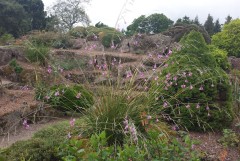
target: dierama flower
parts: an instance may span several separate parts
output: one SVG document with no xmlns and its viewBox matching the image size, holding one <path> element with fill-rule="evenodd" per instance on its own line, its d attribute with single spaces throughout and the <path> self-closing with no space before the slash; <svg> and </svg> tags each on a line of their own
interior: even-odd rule
<svg viewBox="0 0 240 161">
<path fill-rule="evenodd" d="M 191 91 L 193 88 L 193 86 L 191 84 L 189 88 Z"/>
<path fill-rule="evenodd" d="M 129 78 L 133 76 L 131 71 L 127 71 L 126 74 L 127 72 L 126 78 Z"/>
<path fill-rule="evenodd" d="M 56 91 L 54 95 L 57 96 L 61 95 L 60 94 L 59 91 Z"/>
<path fill-rule="evenodd" d="M 47 70 L 48 74 L 51 74 L 52 72 L 52 67 L 50 66 L 49 65 Z"/>
<path fill-rule="evenodd" d="M 75 123 L 76 120 L 74 118 L 69 121 L 71 122 L 69 122 L 71 127 L 72 127 L 76 124 Z"/>
<path fill-rule="evenodd" d="M 164 102 L 163 106 L 165 109 L 168 105 L 168 103 L 166 102 Z"/>
<path fill-rule="evenodd" d="M 77 93 L 76 97 L 78 100 L 81 96 L 81 93 L 79 93 L 81 92 Z"/>
<path fill-rule="evenodd" d="M 199 89 L 201 91 L 203 91 L 204 90 L 202 84 Z"/>
<path fill-rule="evenodd" d="M 199 103 L 197 103 L 196 108 L 199 109 L 200 107 Z"/>
<path fill-rule="evenodd" d="M 181 88 L 185 89 L 183 88 L 186 88 L 186 86 L 187 85 L 183 84 L 182 83 Z"/>
<path fill-rule="evenodd" d="M 23 125 L 25 129 L 29 129 L 30 125 L 29 127 L 29 123 L 28 125 L 26 118 L 25 120 L 24 118 Z"/>
</svg>

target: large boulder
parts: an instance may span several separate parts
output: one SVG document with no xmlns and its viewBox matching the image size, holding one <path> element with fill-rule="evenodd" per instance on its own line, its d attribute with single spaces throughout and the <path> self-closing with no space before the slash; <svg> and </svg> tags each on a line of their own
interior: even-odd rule
<svg viewBox="0 0 240 161">
<path fill-rule="evenodd" d="M 120 50 L 122 52 L 130 52 L 140 54 L 144 54 L 148 52 L 152 52 L 156 54 L 163 54 L 163 52 L 167 49 L 173 49 L 180 48 L 180 45 L 176 45 L 176 43 L 172 43 L 172 38 L 169 36 L 168 36 L 161 34 L 150 35 L 142 34 L 137 34 L 130 38 L 123 40 Z"/>
</svg>

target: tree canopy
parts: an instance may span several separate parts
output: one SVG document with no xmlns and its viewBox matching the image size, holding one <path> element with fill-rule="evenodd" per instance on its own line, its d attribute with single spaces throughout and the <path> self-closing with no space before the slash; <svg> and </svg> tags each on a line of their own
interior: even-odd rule
<svg viewBox="0 0 240 161">
<path fill-rule="evenodd" d="M 168 18 L 163 14 L 162 14 L 154 13 L 156 14 L 151 14 L 151 15 L 147 17 L 144 15 L 141 16 L 136 19 L 132 22 L 132 24 L 127 27 L 127 35 L 133 35 L 133 34 L 138 32 L 139 33 L 154 33 L 154 34 L 162 32 L 168 29 L 173 23 L 173 21 Z"/>
<path fill-rule="evenodd" d="M 4 0 L 0 0 L 0 9 L 1 7 L 0 14 L 0 20 L 1 18 L 0 25 L 0 34 L 7 33 L 9 33 L 16 37 L 20 36 L 31 30 L 36 29 L 34 30 L 44 29 L 46 25 L 45 19 L 44 6 L 42 0 L 7 0 L 9 1 Z"/>
<path fill-rule="evenodd" d="M 214 33 L 214 27 L 213 18 L 209 13 L 207 19 L 204 24 L 205 29 L 208 33 L 211 37 Z"/>
<path fill-rule="evenodd" d="M 89 18 L 85 11 L 83 6 L 81 4 L 85 2 L 86 3 L 90 2 L 88 1 L 90 0 L 59 0 L 53 7 L 53 15 L 57 17 L 59 20 L 60 24 L 59 24 L 62 29 L 65 30 L 71 30 L 75 24 L 82 22 L 80 23 L 87 24 L 87 26 L 90 22 Z"/>
<path fill-rule="evenodd" d="M 222 31 L 214 35 L 213 35 L 212 39 L 212 43 L 221 49 L 223 49 L 227 51 L 230 57 L 231 56 L 235 56 L 240 57 L 240 19 L 235 19 L 237 20 L 232 20 L 229 24 L 225 24 Z"/>
</svg>

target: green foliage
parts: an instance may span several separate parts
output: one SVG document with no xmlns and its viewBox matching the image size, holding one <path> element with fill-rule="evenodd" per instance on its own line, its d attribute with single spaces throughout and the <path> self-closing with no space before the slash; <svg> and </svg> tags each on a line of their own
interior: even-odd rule
<svg viewBox="0 0 240 161">
<path fill-rule="evenodd" d="M 223 129 L 223 134 L 222 138 L 219 139 L 219 142 L 226 147 L 235 147 L 240 145 L 240 135 L 235 133 L 235 132 L 230 129 Z"/>
<path fill-rule="evenodd" d="M 10 60 L 12 61 L 8 64 L 14 69 L 15 73 L 20 74 L 23 70 L 23 69 L 16 61 L 16 59 L 12 59 L 14 60 Z"/>
<path fill-rule="evenodd" d="M 64 70 L 69 71 L 67 70 L 78 69 L 84 69 L 87 65 L 85 61 L 81 59 L 67 58 L 64 59 L 60 58 L 53 58 L 52 63 L 55 67 L 60 67 Z"/>
<path fill-rule="evenodd" d="M 6 1 L 4 0 L 0 0 L 0 9 L 1 7 L 0 14 L 1 19 L 0 24 L 0 28 L 4 31 L 2 32 L 11 34 L 15 37 L 19 37 L 19 36 L 24 34 L 28 31 L 30 30 L 30 24 L 29 26 L 30 21 L 28 18 L 28 16 L 22 5 L 13 0 Z"/>
<path fill-rule="evenodd" d="M 232 106 L 231 100 L 232 96 L 231 88 L 227 74 L 219 67 L 218 67 L 214 58 L 211 54 L 208 54 L 207 47 L 203 39 L 202 35 L 193 31 L 181 40 L 184 47 L 181 51 L 174 53 L 167 62 L 169 65 L 163 70 L 161 75 L 159 75 L 158 86 L 156 81 L 154 82 L 152 87 L 153 99 L 153 111 L 159 111 L 159 113 L 165 113 L 170 114 L 171 118 L 177 123 L 190 130 L 207 130 L 211 129 L 218 130 L 226 127 L 230 125 L 233 119 Z"/>
<path fill-rule="evenodd" d="M 43 129 L 35 133 L 33 138 L 29 140 L 25 141 L 19 141 L 15 143 L 8 148 L 3 150 L 2 154 L 5 159 L 6 157 L 6 160 L 17 161 L 25 160 L 44 161 L 54 160 L 58 160 L 62 159 L 57 155 L 57 149 L 66 137 L 68 128 L 68 123 L 66 122 L 62 122 L 57 124 Z"/>
<path fill-rule="evenodd" d="M 49 55 L 49 48 L 41 44 L 40 45 L 32 43 L 28 43 L 27 45 L 26 43 L 25 50 L 25 55 L 27 59 L 31 62 L 37 62 L 41 65 L 46 65 L 46 60 L 48 59 Z"/>
<path fill-rule="evenodd" d="M 233 56 L 240 57 L 240 19 L 237 19 L 232 21 L 228 24 L 225 24 L 222 31 L 214 35 L 213 34 L 212 40 L 212 44 L 223 50 L 227 51 L 229 55 L 227 56 Z"/>
<path fill-rule="evenodd" d="M 0 27 L 5 32 L 11 34 L 15 37 L 18 37 L 25 34 L 29 31 L 34 29 L 35 30 L 44 29 L 46 25 L 44 8 L 42 0 L 27 0 L 29 1 L 21 0 L 10 0 L 6 1 L 4 0 L 0 0 L 0 9 L 1 7 L 0 15 L 1 19 L 0 23 Z"/>
<path fill-rule="evenodd" d="M 214 33 L 214 27 L 213 18 L 209 13 L 206 22 L 205 20 L 204 26 L 209 35 L 212 36 Z"/>
<path fill-rule="evenodd" d="M 100 98 L 95 103 L 93 107 L 87 110 L 85 118 L 88 128 L 88 134 L 99 133 L 105 130 L 108 140 L 108 144 L 112 144 L 116 143 L 118 144 L 122 144 L 125 136 L 124 131 L 123 123 L 125 119 L 129 119 L 133 121 L 133 122 L 139 130 L 143 132 L 144 130 L 141 123 L 141 112 L 144 110 L 145 106 L 144 106 L 146 99 L 142 94 L 138 94 L 133 96 L 130 95 L 130 90 L 122 91 L 118 89 L 112 87 L 112 89 L 102 89 L 99 93 Z"/>
<path fill-rule="evenodd" d="M 57 33 L 53 32 L 32 32 L 32 34 L 30 36 L 29 41 L 34 44 L 48 46 L 46 47 L 51 47 L 56 40 L 58 39 L 59 35 Z"/>
<path fill-rule="evenodd" d="M 84 27 L 78 26 L 74 28 L 69 31 L 69 35 L 70 35 L 76 38 L 85 38 L 87 35 L 88 34 L 86 30 L 88 30 Z"/>
<path fill-rule="evenodd" d="M 53 47 L 58 49 L 61 48 L 65 49 L 70 48 L 73 46 L 73 42 L 71 40 L 70 36 L 66 35 L 68 34 L 63 34 L 59 36 L 58 36 L 54 43 L 52 45 Z"/>
<path fill-rule="evenodd" d="M 168 29 L 173 23 L 173 21 L 168 18 L 163 14 L 159 14 L 155 13 L 156 14 L 151 14 L 150 16 L 146 17 L 143 15 L 133 21 L 132 24 L 127 27 L 126 35 L 130 36 L 136 33 L 159 33 L 164 31 Z"/>
<path fill-rule="evenodd" d="M 209 48 L 211 54 L 212 54 L 216 61 L 218 65 L 219 66 L 224 70 L 226 71 L 230 69 L 231 66 L 230 65 L 229 60 L 228 62 L 227 52 L 216 47 L 212 45 L 210 45 Z"/>
<path fill-rule="evenodd" d="M 63 160 L 78 160 L 76 159 L 94 161 L 96 160 L 113 161 L 137 160 L 135 161 L 154 160 L 177 160 L 175 161 L 186 160 L 195 161 L 200 160 L 199 156 L 192 148 L 194 142 L 191 140 L 189 136 L 185 136 L 179 141 L 173 138 L 169 139 L 163 139 L 163 134 L 155 131 L 150 131 L 146 136 L 146 137 L 141 140 L 136 144 L 129 142 L 128 139 L 125 139 L 123 146 L 115 145 L 108 146 L 107 143 L 108 138 L 105 131 L 98 134 L 93 134 L 90 139 L 91 140 L 85 139 L 80 140 L 72 139 L 70 140 L 60 146 L 60 153 L 59 153 Z"/>
<path fill-rule="evenodd" d="M 2 35 L 1 34 L 0 41 L 0 45 L 5 45 L 10 44 L 14 41 L 14 37 L 10 34 L 6 34 L 6 33 Z"/>
<path fill-rule="evenodd" d="M 214 24 L 214 29 L 213 30 L 214 34 L 219 33 L 217 32 L 221 32 L 221 25 L 219 21 L 219 19 L 217 19 Z"/>
<path fill-rule="evenodd" d="M 202 56 L 204 52 L 206 52 L 208 48 L 207 49 L 207 45 L 201 33 L 196 31 L 191 31 L 191 32 L 184 36 L 180 41 L 180 42 L 183 46 L 184 47 L 180 50 L 185 53 L 186 52 L 191 53 L 189 54 L 194 54 L 200 58 L 200 59 L 204 59 L 202 58 L 206 55 Z"/>
<path fill-rule="evenodd" d="M 24 9 L 28 16 L 28 19 L 31 20 L 31 30 L 41 30 L 45 28 L 46 26 L 46 22 L 44 8 L 44 4 L 42 0 L 16 0 L 19 4 L 23 6 Z"/>
<path fill-rule="evenodd" d="M 91 107 L 93 104 L 93 98 L 92 93 L 80 85 L 67 86 L 63 85 L 56 85 L 52 87 L 51 87 L 50 91 L 46 93 L 45 94 L 46 97 L 44 97 L 45 99 L 48 98 L 47 100 L 47 104 L 48 103 L 53 106 L 53 107 L 63 111 L 74 111 L 81 112 L 86 109 Z M 40 96 L 40 92 L 38 92 L 36 97 L 38 98 L 42 98 Z"/>
<path fill-rule="evenodd" d="M 114 46 L 114 47 L 120 43 L 121 41 L 121 37 L 120 37 L 115 33 L 106 33 L 106 35 L 105 33 L 103 37 L 102 35 L 101 41 L 102 45 L 107 48 L 112 47 L 110 46 Z"/>
<path fill-rule="evenodd" d="M 53 15 L 57 17 L 60 23 L 60 27 L 63 31 L 70 30 L 72 29 L 74 24 L 79 23 L 87 24 L 87 26 L 90 22 L 89 18 L 85 11 L 83 4 L 83 2 L 89 2 L 87 1 L 82 1 L 81 3 L 77 0 L 60 0 L 59 2 L 58 0 L 52 8 L 53 12 Z"/>
</svg>

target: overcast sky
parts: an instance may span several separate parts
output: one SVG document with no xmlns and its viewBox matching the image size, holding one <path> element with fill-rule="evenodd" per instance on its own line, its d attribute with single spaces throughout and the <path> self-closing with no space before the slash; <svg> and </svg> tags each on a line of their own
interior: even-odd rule
<svg viewBox="0 0 240 161">
<path fill-rule="evenodd" d="M 132 23 L 133 19 L 137 18 L 142 15 L 146 15 L 147 16 L 154 13 L 162 13 L 175 22 L 179 18 L 181 18 L 186 15 L 193 19 L 198 15 L 199 21 L 202 23 L 204 23 L 209 13 L 213 16 L 215 22 L 219 17 L 220 23 L 224 23 L 225 19 L 228 14 L 234 18 L 240 18 L 240 0 L 91 0 L 90 4 L 86 6 L 85 10 L 87 14 L 88 14 L 93 25 L 100 21 L 109 26 L 113 27 L 122 28 L 127 26 Z M 46 8 L 50 6 L 58 0 L 43 0 Z M 119 15 L 120 15 L 120 19 L 118 20 Z M 123 11 L 121 15 L 121 10 Z"/>
</svg>

